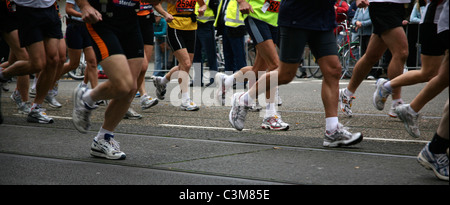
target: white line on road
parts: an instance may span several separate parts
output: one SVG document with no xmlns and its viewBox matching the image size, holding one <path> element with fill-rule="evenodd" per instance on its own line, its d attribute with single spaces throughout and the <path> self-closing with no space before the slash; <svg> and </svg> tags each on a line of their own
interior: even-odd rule
<svg viewBox="0 0 450 205">
<path fill-rule="evenodd" d="M 219 130 L 237 130 L 233 128 L 216 127 L 212 127 L 198 126 L 183 125 L 167 124 L 159 124 L 159 126 L 172 127 L 190 128 L 204 129 Z M 247 131 L 251 129 L 243 129 L 243 131 Z"/>
</svg>

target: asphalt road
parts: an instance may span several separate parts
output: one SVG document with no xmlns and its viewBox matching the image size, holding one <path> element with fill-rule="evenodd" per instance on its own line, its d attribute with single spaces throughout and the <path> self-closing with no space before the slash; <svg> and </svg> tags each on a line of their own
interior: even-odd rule
<svg viewBox="0 0 450 205">
<path fill-rule="evenodd" d="M 90 133 L 81 134 L 74 127 L 71 120 L 72 104 L 71 93 L 79 82 L 71 80 L 61 80 L 57 99 L 64 105 L 59 110 L 45 105 L 48 115 L 54 117 L 55 123 L 46 125 L 27 123 L 25 115 L 17 114 L 16 106 L 9 97 L 12 92 L 4 92 L 0 99 L 5 122 L 0 127 L 0 185 L 57 184 L 71 185 L 98 184 L 193 185 L 266 185 L 289 184 L 314 185 L 448 185 L 448 182 L 438 180 L 431 171 L 425 169 L 416 162 L 416 156 L 432 137 L 438 125 L 445 102 L 448 98 L 448 88 L 422 109 L 423 118 L 419 121 L 422 137 L 417 139 L 410 137 L 399 120 L 387 116 L 388 108 L 383 111 L 375 110 L 371 101 L 375 81 L 364 81 L 358 90 L 353 105 L 354 116 L 350 119 L 339 112 L 339 120 L 353 132 L 362 132 L 365 138 L 360 144 L 345 148 L 322 148 L 325 123 L 324 112 L 320 95 L 321 79 L 295 79 L 291 84 L 280 87 L 279 91 L 283 104 L 279 109 L 284 121 L 290 124 L 290 130 L 278 132 L 262 130 L 259 126 L 262 121 L 261 113 L 248 113 L 245 130 L 241 132 L 232 129 L 228 122 L 229 106 L 214 106 L 210 98 L 211 90 L 199 87 L 192 89 L 194 101 L 202 106 L 198 112 L 180 111 L 178 93 L 175 88 L 176 82 L 170 82 L 166 99 L 151 109 L 142 111 L 138 99 L 133 100 L 132 107 L 144 117 L 139 120 L 124 119 L 116 130 L 115 138 L 127 156 L 126 160 L 114 161 L 91 157 L 89 153 L 91 141 L 102 124 L 105 105 L 94 111 L 92 118 L 93 126 Z M 402 99 L 409 103 L 426 84 L 419 84 L 403 88 Z M 146 80 L 146 87 L 151 96 L 155 96 L 152 80 Z M 340 86 L 345 87 L 349 80 L 342 80 Z M 7 86 L 13 90 L 14 82 Z"/>
</svg>

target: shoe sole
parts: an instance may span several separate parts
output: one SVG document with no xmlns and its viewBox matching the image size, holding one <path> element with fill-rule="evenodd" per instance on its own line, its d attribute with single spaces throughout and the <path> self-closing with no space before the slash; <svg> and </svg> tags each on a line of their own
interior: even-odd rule
<svg viewBox="0 0 450 205">
<path fill-rule="evenodd" d="M 274 127 L 269 125 L 263 124 L 261 124 L 261 128 L 264 129 L 278 131 L 287 131 L 289 128 L 289 126 L 285 127 Z"/>
<path fill-rule="evenodd" d="M 191 108 L 181 106 L 180 109 L 184 111 L 198 111 L 199 109 L 199 107 L 194 108 L 190 109 Z"/>
<path fill-rule="evenodd" d="M 90 151 L 91 156 L 102 158 L 104 158 L 114 160 L 122 160 L 126 158 L 126 155 L 122 155 L 118 158 L 116 158 L 110 157 L 102 152 L 92 149 Z"/>
<path fill-rule="evenodd" d="M 54 120 L 52 119 L 48 121 L 39 120 L 34 118 L 27 117 L 27 122 L 34 123 L 46 124 L 50 124 L 54 123 Z"/>
<path fill-rule="evenodd" d="M 356 139 L 352 140 L 354 141 L 349 140 L 351 141 L 347 141 L 331 142 L 331 143 L 324 141 L 323 146 L 326 147 L 333 147 L 331 148 L 336 147 L 347 146 L 351 146 L 359 143 L 363 140 L 363 136 L 360 132 L 360 136 Z"/>
<path fill-rule="evenodd" d="M 430 170 L 432 170 L 437 178 L 442 180 L 449 181 L 449 177 L 448 176 L 444 176 L 439 173 L 434 167 L 435 166 L 431 165 L 423 156 L 421 151 L 418 156 L 417 159 L 418 163 L 422 165 L 425 169 Z"/>
</svg>

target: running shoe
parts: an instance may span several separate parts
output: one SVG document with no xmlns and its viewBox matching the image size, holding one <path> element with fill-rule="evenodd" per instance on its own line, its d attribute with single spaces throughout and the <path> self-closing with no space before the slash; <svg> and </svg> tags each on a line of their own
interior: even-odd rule
<svg viewBox="0 0 450 205">
<path fill-rule="evenodd" d="M 35 123 L 50 124 L 54 122 L 54 121 L 52 118 L 48 117 L 45 111 L 46 111 L 45 109 L 38 107 L 36 107 L 30 111 L 27 118 L 27 122 Z"/>
<path fill-rule="evenodd" d="M 163 100 L 165 99 L 166 87 L 168 86 L 161 83 L 161 81 L 162 77 L 156 77 L 153 81 L 154 85 L 156 89 L 156 94 L 158 99 Z"/>
<path fill-rule="evenodd" d="M 449 181 L 449 159 L 447 154 L 446 153 L 440 154 L 435 154 L 431 153 L 429 149 L 429 144 L 431 143 L 428 143 L 422 150 L 419 154 L 417 158 L 417 161 L 424 167 L 429 170 L 433 170 L 433 171 L 437 178 L 441 179 L 442 180 Z"/>
<path fill-rule="evenodd" d="M 233 127 L 239 131 L 242 131 L 244 127 L 246 115 L 247 115 L 248 107 L 244 105 L 240 105 L 239 102 L 239 98 L 245 93 L 241 92 L 240 93 L 236 93 L 233 95 L 232 102 L 232 106 L 231 110 L 229 114 L 229 121 L 232 126 Z"/>
<path fill-rule="evenodd" d="M 49 94 L 45 97 L 44 101 L 48 103 L 49 105 L 50 106 L 54 108 L 60 108 L 63 106 L 55 99 L 57 98 L 53 95 Z"/>
<path fill-rule="evenodd" d="M 90 118 L 91 115 L 93 110 L 97 108 L 98 106 L 91 107 L 86 104 L 83 100 L 82 97 L 84 93 L 88 90 L 86 87 L 80 85 L 75 88 L 75 89 L 73 93 L 74 109 L 73 107 L 72 120 L 74 125 L 77 130 L 82 133 L 87 133 L 91 125 Z"/>
<path fill-rule="evenodd" d="M 216 99 L 219 104 L 223 106 L 225 105 L 225 98 L 226 92 L 225 83 L 225 79 L 226 75 L 218 72 L 215 76 L 215 80 L 217 88 L 216 93 Z"/>
<path fill-rule="evenodd" d="M 385 89 L 383 85 L 387 82 L 388 82 L 388 80 L 381 78 L 376 81 L 376 89 L 373 95 L 373 104 L 375 108 L 379 110 L 383 110 L 385 105 L 385 103 L 388 97 L 391 93 L 387 90 Z"/>
<path fill-rule="evenodd" d="M 412 137 L 416 138 L 420 137 L 420 133 L 418 121 L 420 119 L 420 115 L 411 113 L 409 110 L 410 105 L 408 104 L 403 104 L 396 107 L 395 112 L 400 120 L 402 120 L 407 131 Z"/>
<path fill-rule="evenodd" d="M 142 117 L 142 115 L 141 115 L 134 110 L 134 109 L 130 107 L 127 111 L 125 115 L 124 114 L 124 119 L 141 119 Z"/>
<path fill-rule="evenodd" d="M 258 112 L 263 109 L 262 108 L 262 107 L 259 103 L 258 99 L 259 98 L 255 99 L 251 106 L 248 108 L 248 111 L 253 112 Z"/>
<path fill-rule="evenodd" d="M 363 136 L 360 132 L 352 134 L 347 129 L 349 128 L 344 127 L 342 124 L 338 123 L 338 127 L 333 133 L 329 133 L 327 130 L 325 133 L 323 145 L 325 147 L 334 147 L 347 146 L 354 145 L 359 143 L 363 140 Z"/>
<path fill-rule="evenodd" d="M 148 109 L 158 104 L 158 102 L 159 102 L 157 98 L 153 99 L 152 97 L 147 95 L 143 95 L 141 98 L 141 106 L 142 110 Z"/>
<path fill-rule="evenodd" d="M 31 110 L 31 103 L 29 102 L 24 102 L 22 101 L 20 93 L 16 90 L 11 94 L 10 98 L 16 103 L 18 109 L 18 113 L 21 114 L 29 114 Z"/>
<path fill-rule="evenodd" d="M 262 123 L 261 126 L 262 129 L 277 130 L 288 130 L 290 125 L 284 122 L 283 122 L 280 116 L 276 114 L 272 116 L 264 118 Z"/>
<path fill-rule="evenodd" d="M 199 110 L 199 107 L 190 99 L 186 99 L 188 100 L 182 100 L 181 106 L 180 106 L 182 110 L 187 111 L 195 111 Z"/>
<path fill-rule="evenodd" d="M 108 159 L 119 160 L 124 159 L 126 158 L 126 154 L 120 150 L 119 142 L 115 141 L 113 137 L 115 136 L 109 134 L 105 134 L 103 139 L 99 139 L 98 141 L 94 139 L 91 145 L 91 148 L 90 153 L 92 156 L 105 158 Z"/>
<path fill-rule="evenodd" d="M 396 102 L 397 103 L 392 104 L 389 112 L 388 115 L 393 118 L 397 118 L 398 117 L 396 113 L 395 112 L 396 107 L 400 106 L 400 105 L 404 104 L 403 100 L 400 100 Z"/>
<path fill-rule="evenodd" d="M 352 111 L 351 109 L 352 105 L 352 101 L 356 98 L 353 96 L 349 96 L 345 94 L 345 88 L 339 90 L 339 97 L 340 107 L 343 113 L 347 116 L 352 117 Z"/>
<path fill-rule="evenodd" d="M 19 94 L 18 90 L 16 90 L 11 94 L 10 99 L 18 106 L 16 107 L 20 107 L 20 106 L 22 103 L 22 101 L 20 93 Z"/>
</svg>

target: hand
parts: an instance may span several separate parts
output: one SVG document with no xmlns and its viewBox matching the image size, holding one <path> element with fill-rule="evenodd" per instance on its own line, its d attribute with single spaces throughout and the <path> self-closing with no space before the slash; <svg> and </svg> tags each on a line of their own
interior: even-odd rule
<svg viewBox="0 0 450 205">
<path fill-rule="evenodd" d="M 164 16 L 164 17 L 167 23 L 168 22 L 169 23 L 173 21 L 174 17 L 170 14 L 166 12 Z"/>
<path fill-rule="evenodd" d="M 402 23 L 403 26 L 407 25 L 409 22 L 408 20 L 403 20 Z"/>
<path fill-rule="evenodd" d="M 204 5 L 199 7 L 198 11 L 199 15 L 197 16 L 203 16 L 205 11 L 206 11 L 207 7 L 207 6 L 205 3 Z"/>
<path fill-rule="evenodd" d="M 359 8 L 364 8 L 368 6 L 369 6 L 369 0 L 356 0 L 356 6 Z"/>
<path fill-rule="evenodd" d="M 242 15 L 243 14 L 248 14 L 251 13 L 249 12 L 254 13 L 254 11 L 252 7 L 247 1 L 243 0 L 244 1 L 238 1 L 239 5 L 239 9 Z"/>
<path fill-rule="evenodd" d="M 93 24 L 99 22 L 97 21 L 102 21 L 102 16 L 100 12 L 99 12 L 91 6 L 89 4 L 81 9 L 82 15 L 82 20 L 86 23 Z"/>
<path fill-rule="evenodd" d="M 362 26 L 362 22 L 358 21 L 356 21 L 355 24 L 355 31 L 356 31 Z"/>
</svg>

